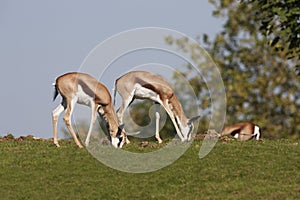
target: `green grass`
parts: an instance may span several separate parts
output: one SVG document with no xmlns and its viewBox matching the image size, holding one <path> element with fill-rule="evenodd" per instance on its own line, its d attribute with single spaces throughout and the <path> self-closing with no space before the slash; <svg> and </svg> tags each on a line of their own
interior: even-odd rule
<svg viewBox="0 0 300 200">
<path fill-rule="evenodd" d="M 8 141 L 0 142 L 0 199 L 124 199 L 257 199 L 296 199 L 300 197 L 300 145 L 298 140 L 271 140 L 240 142 L 234 141 L 224 142 L 220 141 L 206 157 L 199 159 L 198 155 L 202 141 L 194 141 L 190 148 L 174 163 L 160 170 L 151 173 L 139 174 L 126 173 L 109 168 L 90 155 L 86 149 L 80 149 L 70 140 L 61 141 L 61 148 L 56 148 L 50 141 L 42 141 L 26 140 L 21 142 L 15 141 Z M 144 148 L 138 147 L 137 142 L 128 145 L 125 149 L 143 152 L 148 148 L 157 148 L 154 143 Z"/>
</svg>

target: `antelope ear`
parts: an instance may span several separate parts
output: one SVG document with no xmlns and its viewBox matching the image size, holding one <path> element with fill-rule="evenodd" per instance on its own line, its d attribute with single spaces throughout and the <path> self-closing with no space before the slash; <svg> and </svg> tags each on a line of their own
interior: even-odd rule
<svg viewBox="0 0 300 200">
<path fill-rule="evenodd" d="M 192 123 L 202 117 L 200 116 L 202 115 L 197 115 L 199 116 L 196 116 L 188 120 L 190 121 L 187 122 Z"/>
<path fill-rule="evenodd" d="M 122 131 L 123 130 L 125 125 L 124 124 L 120 124 L 122 125 L 119 125 L 119 127 Z"/>
</svg>

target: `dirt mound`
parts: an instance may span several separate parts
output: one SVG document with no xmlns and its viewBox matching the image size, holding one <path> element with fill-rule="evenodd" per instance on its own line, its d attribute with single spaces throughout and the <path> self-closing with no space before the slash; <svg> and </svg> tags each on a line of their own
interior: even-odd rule
<svg viewBox="0 0 300 200">
<path fill-rule="evenodd" d="M 11 134 L 9 134 L 3 137 L 0 137 L 0 141 L 2 142 L 3 141 L 10 141 L 15 140 L 15 137 Z"/>
<path fill-rule="evenodd" d="M 6 136 L 2 137 L 0 137 L 0 142 L 11 141 L 19 141 L 19 142 L 27 140 L 33 140 L 46 141 L 46 139 L 42 138 L 38 138 L 30 134 L 26 136 L 21 136 L 17 138 L 16 138 L 11 134 L 7 134 Z"/>
</svg>

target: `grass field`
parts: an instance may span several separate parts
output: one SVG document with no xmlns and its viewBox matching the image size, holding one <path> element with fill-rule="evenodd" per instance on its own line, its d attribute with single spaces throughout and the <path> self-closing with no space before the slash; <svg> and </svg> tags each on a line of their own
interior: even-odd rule
<svg viewBox="0 0 300 200">
<path fill-rule="evenodd" d="M 139 174 L 126 173 L 109 168 L 90 155 L 86 149 L 80 149 L 70 140 L 61 141 L 61 148 L 57 148 L 49 141 L 41 141 L 29 140 L 19 141 L 12 140 L 0 142 L 0 199 L 135 199 L 300 199 L 300 147 L 299 140 L 268 140 L 243 142 L 231 141 L 225 142 L 219 141 L 212 151 L 204 159 L 199 159 L 198 154 L 202 141 L 194 141 L 190 148 L 174 163 L 160 170 L 151 173 Z M 136 144 L 131 144 L 124 149 L 135 148 Z M 136 147 L 135 151 L 145 151 Z"/>
</svg>

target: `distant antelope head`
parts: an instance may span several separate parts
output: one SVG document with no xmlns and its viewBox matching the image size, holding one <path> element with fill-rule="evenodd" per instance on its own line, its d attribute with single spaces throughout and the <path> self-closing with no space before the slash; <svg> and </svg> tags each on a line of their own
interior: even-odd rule
<svg viewBox="0 0 300 200">
<path fill-rule="evenodd" d="M 54 140 L 55 145 L 59 147 L 57 132 L 57 121 L 60 114 L 65 110 L 64 120 L 66 125 L 76 144 L 81 148 L 83 148 L 77 137 L 72 127 L 70 119 L 75 105 L 77 103 L 89 106 L 92 110 L 91 122 L 90 125 L 85 143 L 87 147 L 89 144 L 90 138 L 93 126 L 96 120 L 96 113 L 98 112 L 102 118 L 106 121 L 112 145 L 117 148 L 122 148 L 123 145 L 126 139 L 126 135 L 122 130 L 123 128 L 119 126 L 118 120 L 113 106 L 112 104 L 111 97 L 106 87 L 88 74 L 74 72 L 68 73 L 61 76 L 56 79 L 54 101 L 59 93 L 62 97 L 62 101 L 57 108 L 53 110 L 52 115 L 53 124 Z"/>
<path fill-rule="evenodd" d="M 125 74 L 116 80 L 115 84 L 115 88 L 114 99 L 116 99 L 116 92 L 118 92 L 122 99 L 122 103 L 121 107 L 117 111 L 117 115 L 120 123 L 123 123 L 123 116 L 126 109 L 135 99 L 148 99 L 153 101 L 162 105 L 170 117 L 178 135 L 182 141 L 189 141 L 194 127 L 192 123 L 200 117 L 200 116 L 195 117 L 191 119 L 187 118 L 184 113 L 182 107 L 170 85 L 161 77 L 145 71 L 133 71 Z M 155 136 L 159 143 L 163 142 L 162 141 L 159 135 L 159 112 L 156 112 L 156 127 Z"/>
</svg>

